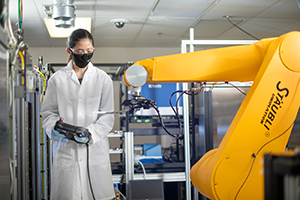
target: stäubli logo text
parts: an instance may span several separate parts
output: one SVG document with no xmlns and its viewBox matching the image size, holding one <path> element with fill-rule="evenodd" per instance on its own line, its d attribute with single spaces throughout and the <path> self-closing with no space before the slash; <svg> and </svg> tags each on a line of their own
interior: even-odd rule
<svg viewBox="0 0 300 200">
<path fill-rule="evenodd" d="M 260 123 L 268 130 L 270 130 L 271 127 L 273 122 L 275 119 L 278 112 L 282 107 L 283 102 L 284 98 L 288 96 L 289 94 L 289 90 L 286 88 L 280 88 L 280 85 L 281 81 L 279 81 L 276 86 L 277 90 L 278 90 L 277 94 L 274 93 L 272 94 L 264 113 Z"/>
</svg>

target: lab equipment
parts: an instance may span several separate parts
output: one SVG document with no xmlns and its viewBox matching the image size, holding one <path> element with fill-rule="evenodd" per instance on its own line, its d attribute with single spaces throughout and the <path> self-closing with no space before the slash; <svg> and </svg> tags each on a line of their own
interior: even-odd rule
<svg viewBox="0 0 300 200">
<path fill-rule="evenodd" d="M 130 180 L 129 183 L 129 200 L 164 200 L 164 191 L 163 180 L 159 179 L 157 180 Z"/>
<path fill-rule="evenodd" d="M 143 153 L 142 155 L 135 155 L 135 161 L 139 161 L 143 163 L 161 163 L 163 162 L 162 149 L 160 144 L 146 143 L 142 145 Z"/>
<path fill-rule="evenodd" d="M 144 98 L 149 99 L 150 99 L 156 102 L 156 106 L 157 106 L 162 116 L 173 116 L 174 114 L 169 104 L 169 98 L 173 91 L 175 91 L 181 89 L 181 84 L 177 83 L 158 83 L 154 84 L 148 83 L 150 84 L 145 83 L 141 88 L 141 94 L 142 92 Z M 151 108 L 149 109 L 141 109 L 135 112 L 135 116 L 156 116 L 157 114 L 155 110 L 156 109 Z M 179 111 L 182 116 L 182 99 L 179 103 Z M 174 106 L 176 104 L 175 99 L 174 97 L 172 100 L 171 98 L 171 102 Z"/>
</svg>

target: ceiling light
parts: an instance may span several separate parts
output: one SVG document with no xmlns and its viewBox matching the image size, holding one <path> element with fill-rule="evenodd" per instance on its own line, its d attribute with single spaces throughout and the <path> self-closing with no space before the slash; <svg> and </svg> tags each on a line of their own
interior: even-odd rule
<svg viewBox="0 0 300 200">
<path fill-rule="evenodd" d="M 76 17 L 75 20 L 74 27 L 70 28 L 59 28 L 55 26 L 55 22 L 56 20 L 45 18 L 44 19 L 45 24 L 49 33 L 50 37 L 55 38 L 66 38 L 71 34 L 73 30 L 80 28 L 82 28 L 88 30 L 90 33 L 91 31 L 91 18 L 84 18 Z"/>
</svg>

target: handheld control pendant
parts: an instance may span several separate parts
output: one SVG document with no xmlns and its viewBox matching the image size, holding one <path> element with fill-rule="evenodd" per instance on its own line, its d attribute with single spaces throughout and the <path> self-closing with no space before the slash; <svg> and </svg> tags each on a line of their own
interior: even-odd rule
<svg viewBox="0 0 300 200">
<path fill-rule="evenodd" d="M 56 123 L 54 127 L 54 130 L 58 131 L 66 136 L 66 138 L 73 140 L 79 143 L 82 143 L 74 139 L 74 136 L 76 136 L 80 138 L 87 137 L 89 140 L 86 142 L 83 143 L 87 143 L 88 143 L 90 139 L 90 132 L 86 128 L 78 126 L 73 125 L 63 122 L 63 118 L 60 118 Z"/>
</svg>

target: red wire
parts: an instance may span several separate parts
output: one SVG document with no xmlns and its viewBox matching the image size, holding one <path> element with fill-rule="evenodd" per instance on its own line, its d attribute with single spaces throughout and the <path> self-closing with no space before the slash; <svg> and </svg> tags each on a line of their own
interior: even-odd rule
<svg viewBox="0 0 300 200">
<path fill-rule="evenodd" d="M 21 15 L 22 27 L 23 25 L 23 0 L 21 0 Z"/>
</svg>

